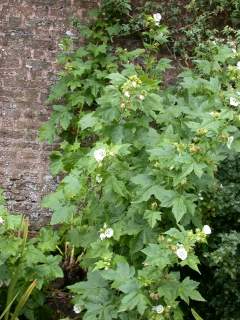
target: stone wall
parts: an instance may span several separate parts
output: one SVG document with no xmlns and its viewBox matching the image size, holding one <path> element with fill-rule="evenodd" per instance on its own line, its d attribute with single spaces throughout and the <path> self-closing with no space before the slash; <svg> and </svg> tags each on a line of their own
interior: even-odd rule
<svg viewBox="0 0 240 320">
<path fill-rule="evenodd" d="M 43 211 L 40 207 L 40 201 L 42 196 L 54 188 L 54 183 L 48 171 L 48 154 L 52 147 L 41 144 L 37 141 L 38 129 L 42 122 L 48 119 L 49 111 L 44 104 L 51 85 L 56 79 L 56 60 L 59 39 L 70 29 L 70 18 L 74 16 L 83 17 L 90 6 L 94 6 L 97 1 L 91 0 L 0 0 L 0 186 L 4 188 L 10 211 L 21 212 L 30 216 L 36 225 L 42 224 L 48 213 Z"/>
</svg>

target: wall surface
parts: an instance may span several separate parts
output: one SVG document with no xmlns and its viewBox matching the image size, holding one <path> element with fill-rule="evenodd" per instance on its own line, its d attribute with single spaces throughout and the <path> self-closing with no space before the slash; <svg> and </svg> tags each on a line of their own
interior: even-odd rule
<svg viewBox="0 0 240 320">
<path fill-rule="evenodd" d="M 43 211 L 40 207 L 40 201 L 42 196 L 54 188 L 54 183 L 48 171 L 48 154 L 52 147 L 41 144 L 37 141 L 38 128 L 48 117 L 49 112 L 44 104 L 51 85 L 56 79 L 56 60 L 59 39 L 64 35 L 66 31 L 71 31 L 69 19 L 74 15 L 81 17 L 85 16 L 87 10 L 97 1 L 65 0 L 0 0 L 0 186 L 5 189 L 9 210 L 16 212 L 21 212 L 30 216 L 36 225 L 41 224 L 49 213 Z"/>
</svg>

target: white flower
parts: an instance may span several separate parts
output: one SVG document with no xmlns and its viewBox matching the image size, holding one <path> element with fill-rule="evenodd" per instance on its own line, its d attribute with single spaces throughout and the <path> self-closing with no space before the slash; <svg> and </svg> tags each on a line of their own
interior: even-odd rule
<svg viewBox="0 0 240 320">
<path fill-rule="evenodd" d="M 152 308 L 152 310 L 159 314 L 162 314 L 164 312 L 164 308 L 163 305 L 159 304 L 161 305 L 158 305 Z"/>
<path fill-rule="evenodd" d="M 153 17 L 155 21 L 156 26 L 157 25 L 159 25 L 162 18 L 161 14 L 159 13 L 155 13 L 154 15 L 153 13 Z"/>
<path fill-rule="evenodd" d="M 130 98 L 130 94 L 129 91 L 125 91 L 124 94 L 127 98 Z"/>
<path fill-rule="evenodd" d="M 114 232 L 112 228 L 107 228 L 105 231 L 105 235 L 107 238 L 111 238 L 113 236 Z"/>
<path fill-rule="evenodd" d="M 240 71 L 240 61 L 238 61 L 237 64 L 237 69 L 239 69 Z"/>
<path fill-rule="evenodd" d="M 205 233 L 203 234 L 210 235 L 212 231 L 211 230 L 210 226 L 208 225 L 204 225 L 202 231 Z"/>
<path fill-rule="evenodd" d="M 1 216 L 0 219 L 0 225 L 4 224 L 4 220 Z"/>
<path fill-rule="evenodd" d="M 99 238 L 100 236 L 100 240 L 105 240 L 106 238 L 106 237 L 105 233 L 100 233 Z"/>
<path fill-rule="evenodd" d="M 101 148 L 94 151 L 94 157 L 97 162 L 101 162 L 106 156 L 106 152 L 105 149 Z"/>
<path fill-rule="evenodd" d="M 145 95 L 139 95 L 138 98 L 142 101 L 143 101 L 145 97 L 143 96 Z"/>
<path fill-rule="evenodd" d="M 103 179 L 102 178 L 100 174 L 97 174 L 96 178 L 96 182 L 99 183 L 101 183 Z"/>
<path fill-rule="evenodd" d="M 229 136 L 227 141 L 227 145 L 228 149 L 230 149 L 233 141 L 234 141 L 234 137 L 233 136 Z"/>
<path fill-rule="evenodd" d="M 81 313 L 82 309 L 83 308 L 79 305 L 74 305 L 73 309 L 76 314 L 77 314 Z"/>
<path fill-rule="evenodd" d="M 188 254 L 186 250 L 183 246 L 181 246 L 176 250 L 176 254 L 178 257 L 179 258 L 182 260 L 185 260 L 187 258 Z"/>
<path fill-rule="evenodd" d="M 239 105 L 239 101 L 235 98 L 234 97 L 230 97 L 230 105 L 237 107 Z"/>
<path fill-rule="evenodd" d="M 68 30 L 68 32 L 67 30 L 65 34 L 70 37 L 73 37 L 74 36 L 74 32 L 73 34 L 72 32 Z"/>
</svg>

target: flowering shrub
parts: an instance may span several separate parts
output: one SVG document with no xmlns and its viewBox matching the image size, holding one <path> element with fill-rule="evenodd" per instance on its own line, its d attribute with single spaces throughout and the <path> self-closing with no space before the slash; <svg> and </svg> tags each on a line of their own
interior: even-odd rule
<svg viewBox="0 0 240 320">
<path fill-rule="evenodd" d="M 190 269 L 198 272 L 199 259 L 195 253 L 195 246 L 205 242 L 212 231 L 210 226 L 204 224 L 206 218 L 203 204 L 204 196 L 215 188 L 218 182 L 215 177 L 219 164 L 231 152 L 238 152 L 240 138 L 239 90 L 239 55 L 226 46 L 212 44 L 195 62 L 195 68 L 183 70 L 174 86 L 163 85 L 164 71 L 170 67 L 170 60 L 157 58 L 160 47 L 167 39 L 167 30 L 162 24 L 161 13 L 155 13 L 145 17 L 145 28 L 142 34 L 143 47 L 130 51 L 125 48 L 115 48 L 111 42 L 119 27 L 118 23 L 110 26 L 100 12 L 93 24 L 82 29 L 88 43 L 74 53 L 68 50 L 61 58 L 65 70 L 49 99 L 61 104 L 54 105 L 51 120 L 41 129 L 41 136 L 51 142 L 56 135 L 61 141 L 60 149 L 53 153 L 51 166 L 53 174 L 64 173 L 64 177 L 55 192 L 44 199 L 43 205 L 53 210 L 52 224 L 62 224 L 63 239 L 69 242 L 74 250 L 80 265 L 87 273 L 87 278 L 68 287 L 72 293 L 75 313 L 85 320 L 104 319 L 168 319 L 179 320 L 184 319 L 185 304 L 190 304 L 190 300 L 205 301 L 198 290 L 198 283 L 190 278 Z M 197 320 L 201 319 L 195 310 L 190 307 L 193 317 Z"/>
</svg>

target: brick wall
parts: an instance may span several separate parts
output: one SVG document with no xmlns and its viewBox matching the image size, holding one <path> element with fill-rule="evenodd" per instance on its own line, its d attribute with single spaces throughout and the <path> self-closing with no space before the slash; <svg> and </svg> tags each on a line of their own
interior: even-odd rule
<svg viewBox="0 0 240 320">
<path fill-rule="evenodd" d="M 5 190 L 9 208 L 12 211 L 26 213 L 36 225 L 42 224 L 48 214 L 39 207 L 42 196 L 54 188 L 54 183 L 48 171 L 48 153 L 51 147 L 41 144 L 37 141 L 37 131 L 42 122 L 46 120 L 49 112 L 43 104 L 48 94 L 50 85 L 56 80 L 56 60 L 59 39 L 70 29 L 69 19 L 74 15 L 83 17 L 85 13 L 96 1 L 66 0 L 0 0 L 0 184 Z"/>
</svg>

